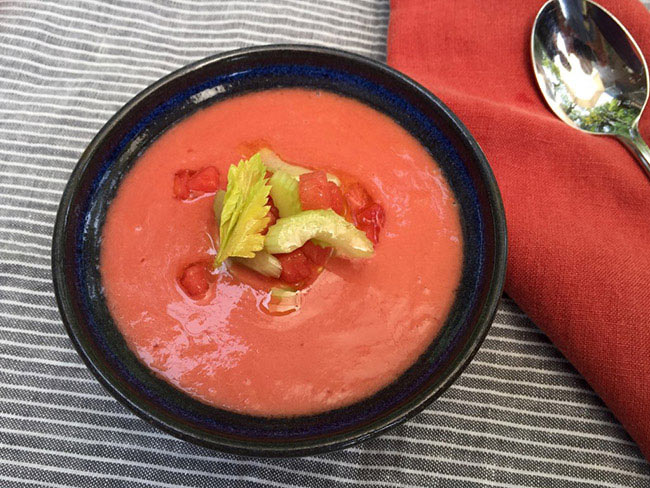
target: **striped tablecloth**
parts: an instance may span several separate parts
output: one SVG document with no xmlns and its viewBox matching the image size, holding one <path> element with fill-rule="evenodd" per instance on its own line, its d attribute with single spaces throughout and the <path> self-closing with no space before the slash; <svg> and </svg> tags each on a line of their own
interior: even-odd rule
<svg viewBox="0 0 650 488">
<path fill-rule="evenodd" d="M 0 6 L 0 310 L 0 486 L 130 487 L 349 486 L 474 486 L 579 487 L 650 486 L 650 467 L 614 417 L 540 330 L 507 298 L 502 301 L 494 326 L 471 366 L 437 402 L 416 418 L 381 437 L 345 451 L 301 459 L 262 460 L 223 455 L 171 438 L 140 420 L 109 396 L 83 366 L 66 335 L 55 306 L 50 275 L 50 242 L 57 203 L 69 175 L 83 149 L 112 113 L 139 91 L 171 70 L 214 53 L 253 44 L 299 42 L 338 47 L 383 60 L 389 11 L 388 0 L 215 0 L 158 2 L 154 0 L 43 0 L 1 1 Z"/>
</svg>

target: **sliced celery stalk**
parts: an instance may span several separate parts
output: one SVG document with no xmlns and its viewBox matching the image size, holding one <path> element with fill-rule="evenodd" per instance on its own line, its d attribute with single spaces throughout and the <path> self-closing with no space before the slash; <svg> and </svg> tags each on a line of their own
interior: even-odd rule
<svg viewBox="0 0 650 488">
<path fill-rule="evenodd" d="M 282 267 L 280 261 L 274 256 L 263 250 L 257 252 L 253 258 L 230 257 L 232 261 L 247 267 L 263 275 L 275 278 L 279 278 L 282 271 Z"/>
<path fill-rule="evenodd" d="M 300 166 L 290 164 L 284 161 L 273 151 L 267 148 L 263 148 L 259 152 L 263 163 L 269 171 L 274 172 L 281 170 L 283 171 L 295 179 L 298 180 L 301 174 L 309 173 L 314 171 Z M 338 177 L 327 172 L 327 180 L 334 182 L 337 186 L 341 186 L 341 182 Z"/>
<path fill-rule="evenodd" d="M 300 308 L 302 300 L 302 296 L 300 291 L 274 287 L 271 289 L 269 299 L 266 305 L 269 312 L 273 315 L 284 315 L 296 311 Z"/>
<path fill-rule="evenodd" d="M 298 182 L 286 172 L 282 170 L 277 170 L 272 176 L 269 181 L 271 188 L 270 194 L 274 204 L 278 209 L 280 217 L 287 217 L 299 213 L 302 209 L 299 196 Z"/>
<path fill-rule="evenodd" d="M 374 252 L 373 244 L 367 237 L 365 233 L 346 220 L 331 209 L 326 210 L 312 210 L 304 211 L 286 218 L 280 218 L 267 232 L 265 242 L 265 250 L 272 254 L 289 253 L 304 245 L 306 241 L 316 238 L 322 243 L 332 246 L 339 255 L 354 258 L 370 258 Z"/>
<path fill-rule="evenodd" d="M 270 292 L 271 298 L 279 302 L 285 300 L 294 300 L 295 298 L 300 292 L 297 290 L 287 288 L 273 287 Z"/>
</svg>

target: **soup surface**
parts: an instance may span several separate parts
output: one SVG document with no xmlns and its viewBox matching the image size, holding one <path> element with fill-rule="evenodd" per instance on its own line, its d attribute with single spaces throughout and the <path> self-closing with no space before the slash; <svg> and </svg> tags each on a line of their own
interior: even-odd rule
<svg viewBox="0 0 650 488">
<path fill-rule="evenodd" d="M 167 131 L 142 155 L 122 183 L 108 213 L 103 232 L 100 265 L 106 299 L 117 326 L 137 357 L 165 381 L 207 404 L 242 413 L 271 416 L 312 414 L 351 404 L 378 391 L 401 375 L 431 343 L 447 317 L 461 276 L 462 236 L 459 214 L 454 197 L 438 167 L 420 143 L 388 117 L 359 102 L 327 92 L 298 89 L 277 89 L 230 98 L 201 110 Z M 264 310 L 269 291 L 221 268 L 215 272 L 215 281 L 206 295 L 198 300 L 188 297 L 179 286 L 179 273 L 190 263 L 208 260 L 215 255 L 214 235 L 217 229 L 212 208 L 212 194 L 184 202 L 172 197 L 174 175 L 180 168 L 199 169 L 210 165 L 218 168 L 224 188 L 228 166 L 254 154 L 261 147 L 269 147 L 285 160 L 361 182 L 386 212 L 385 224 L 373 257 L 365 260 L 330 259 L 320 277 L 303 292 L 300 310 L 279 317 Z"/>
</svg>

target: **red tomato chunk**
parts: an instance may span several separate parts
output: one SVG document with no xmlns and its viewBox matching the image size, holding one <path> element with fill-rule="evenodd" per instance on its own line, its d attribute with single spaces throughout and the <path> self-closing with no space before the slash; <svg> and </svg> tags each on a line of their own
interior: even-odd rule
<svg viewBox="0 0 650 488">
<path fill-rule="evenodd" d="M 313 263 L 318 266 L 324 266 L 330 256 L 332 249 L 328 247 L 324 248 L 308 240 L 301 248 L 306 257 Z"/>
<path fill-rule="evenodd" d="M 327 176 L 324 171 L 321 170 L 301 175 L 299 181 L 299 194 L 302 210 L 332 209 L 339 214 L 343 215 L 345 211 L 345 199 L 339 187 L 334 183 L 327 180 Z"/>
<path fill-rule="evenodd" d="M 332 182 L 328 182 L 328 189 L 330 200 L 330 208 L 340 215 L 344 215 L 345 211 L 345 199 L 341 190 L 336 184 Z"/>
<path fill-rule="evenodd" d="M 282 266 L 281 280 L 289 284 L 296 286 L 309 282 L 315 273 L 315 269 L 312 262 L 309 260 L 301 248 L 289 253 L 276 255 Z"/>
<path fill-rule="evenodd" d="M 273 201 L 269 198 L 268 204 L 270 205 L 270 209 L 268 214 L 267 215 L 269 218 L 269 223 L 268 223 L 266 228 L 260 233 L 265 236 L 268 231 L 269 227 L 270 227 L 275 224 L 275 223 L 279 217 L 279 212 L 272 202 Z"/>
<path fill-rule="evenodd" d="M 385 213 L 382 207 L 373 201 L 372 198 L 361 184 L 357 183 L 353 183 L 346 190 L 345 197 L 356 227 L 365 232 L 367 236 L 374 244 L 378 243 L 380 231 L 385 222 Z"/>
<path fill-rule="evenodd" d="M 299 181 L 299 194 L 301 205 L 303 210 L 308 210 L 325 209 L 330 208 L 330 192 L 325 171 L 316 171 L 301 175 Z"/>
<path fill-rule="evenodd" d="M 189 198 L 190 194 L 190 190 L 188 185 L 190 178 L 194 172 L 185 169 L 177 171 L 174 177 L 173 192 L 175 198 L 182 200 Z"/>
<path fill-rule="evenodd" d="M 181 286 L 187 295 L 193 298 L 202 298 L 208 290 L 210 286 L 210 280 L 211 276 L 205 264 L 196 263 L 187 267 L 184 271 L 179 281 Z"/>
<path fill-rule="evenodd" d="M 219 187 L 219 174 L 217 169 L 213 166 L 209 166 L 196 171 L 184 169 L 177 171 L 174 177 L 173 193 L 175 198 L 182 200 L 186 200 L 195 197 L 197 193 L 207 193 L 216 192 Z"/>
<path fill-rule="evenodd" d="M 367 236 L 374 244 L 378 243 L 380 231 L 385 222 L 385 213 L 382 207 L 378 203 L 373 203 L 356 214 L 356 227 L 365 232 Z"/>
<path fill-rule="evenodd" d="M 211 192 L 217 192 L 219 185 L 219 174 L 216 168 L 211 165 L 200 170 L 191 176 L 188 182 L 188 187 L 190 191 Z"/>
</svg>

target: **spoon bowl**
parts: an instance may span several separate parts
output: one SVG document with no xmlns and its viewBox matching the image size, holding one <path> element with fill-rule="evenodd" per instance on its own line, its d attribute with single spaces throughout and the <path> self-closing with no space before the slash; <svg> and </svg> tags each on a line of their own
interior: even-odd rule
<svg viewBox="0 0 650 488">
<path fill-rule="evenodd" d="M 595 135 L 611 135 L 619 138 L 637 155 L 646 173 L 650 178 L 650 150 L 638 131 L 638 123 L 647 102 L 649 93 L 648 68 L 640 49 L 628 31 L 611 13 L 590 0 L 550 0 L 540 9 L 533 27 L 531 46 L 534 71 L 541 90 L 549 106 L 557 116 L 572 127 Z"/>
</svg>

